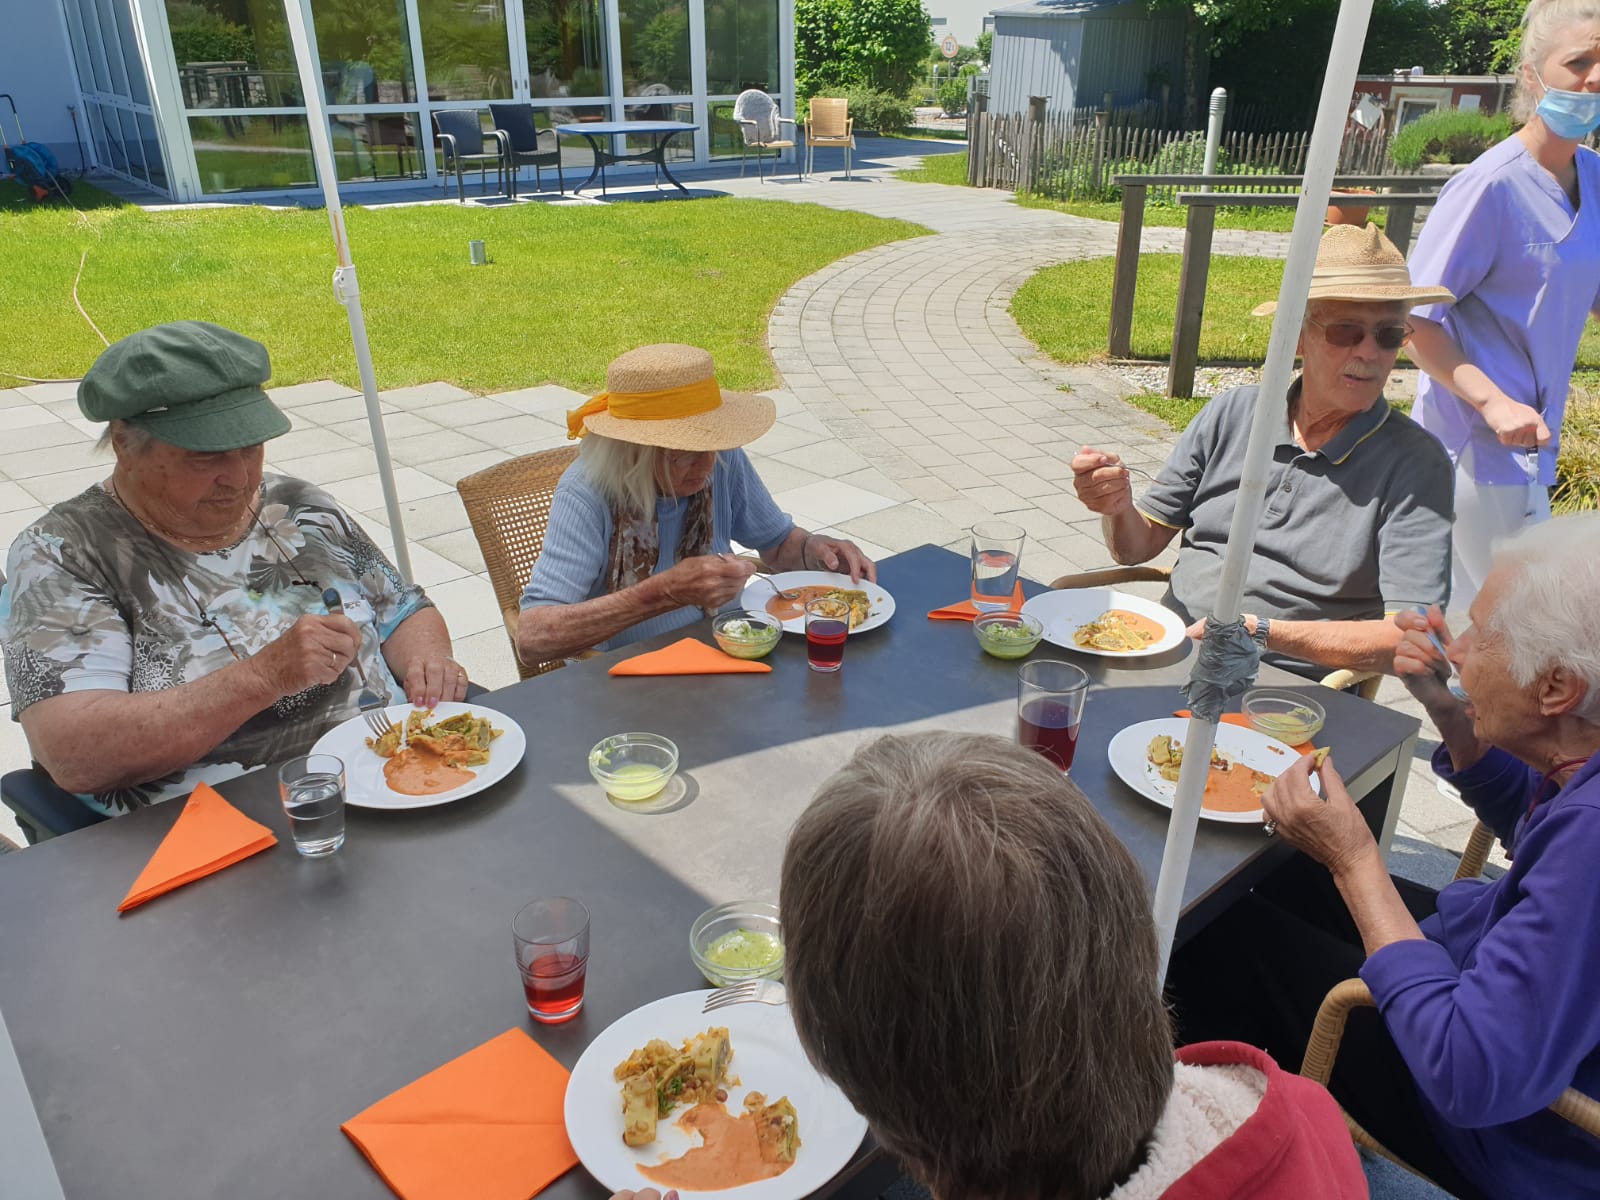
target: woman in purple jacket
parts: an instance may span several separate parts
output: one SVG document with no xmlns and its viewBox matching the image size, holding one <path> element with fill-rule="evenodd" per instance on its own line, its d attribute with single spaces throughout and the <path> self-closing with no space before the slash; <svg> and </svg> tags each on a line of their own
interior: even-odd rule
<svg viewBox="0 0 1600 1200">
<path fill-rule="evenodd" d="M 1262 1043 L 1279 1061 L 1296 1062 L 1321 994 L 1357 969 L 1375 997 L 1382 1020 L 1368 1010 L 1354 1013 L 1329 1086 L 1336 1098 L 1384 1144 L 1459 1196 L 1552 1200 L 1600 1195 L 1600 1142 L 1545 1110 L 1568 1086 L 1600 1097 L 1600 742 L 1600 648 L 1592 615 L 1600 610 L 1600 513 L 1582 513 L 1536 525 L 1497 549 L 1493 567 L 1471 608 L 1472 626 L 1453 642 L 1436 607 L 1427 619 L 1403 612 L 1395 672 L 1428 711 L 1443 738 L 1432 763 L 1501 839 L 1513 864 L 1498 879 L 1459 881 L 1436 893 L 1391 878 L 1371 832 L 1330 762 L 1322 770 L 1326 801 L 1309 785 L 1311 755 L 1298 760 L 1262 798 L 1278 834 L 1328 869 L 1325 876 L 1300 860 L 1183 950 L 1171 973 L 1184 1037 L 1230 1037 Z M 1447 687 L 1452 662 L 1470 699 L 1463 703 Z M 1449 645 L 1447 662 L 1429 640 L 1430 632 Z M 1339 898 L 1325 895 L 1330 876 Z"/>
</svg>

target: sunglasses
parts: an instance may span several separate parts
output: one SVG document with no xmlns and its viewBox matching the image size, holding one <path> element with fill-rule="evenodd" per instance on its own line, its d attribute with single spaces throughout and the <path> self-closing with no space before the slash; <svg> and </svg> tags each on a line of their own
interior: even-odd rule
<svg viewBox="0 0 1600 1200">
<path fill-rule="evenodd" d="M 1307 322 L 1318 327 L 1329 346 L 1340 348 L 1352 348 L 1360 345 L 1369 334 L 1380 349 L 1387 351 L 1397 351 L 1410 339 L 1412 328 L 1407 324 L 1385 324 L 1372 328 L 1356 322 L 1338 322 L 1324 323 L 1308 317 Z"/>
</svg>

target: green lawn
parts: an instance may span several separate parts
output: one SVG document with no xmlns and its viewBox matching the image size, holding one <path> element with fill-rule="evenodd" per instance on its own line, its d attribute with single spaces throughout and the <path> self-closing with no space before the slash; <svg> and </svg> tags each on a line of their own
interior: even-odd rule
<svg viewBox="0 0 1600 1200">
<path fill-rule="evenodd" d="M 777 381 L 764 341 L 770 310 L 787 287 L 831 262 L 867 247 L 929 232 L 918 225 L 807 205 L 714 198 L 590 207 L 530 205 L 491 209 L 440 206 L 345 210 L 379 382 L 385 389 L 441 379 L 482 393 L 554 382 L 582 390 L 599 388 L 610 358 L 642 343 L 682 340 L 711 350 L 725 386 L 759 390 Z M 89 251 L 78 295 L 95 321 L 112 340 L 155 323 L 191 317 L 214 321 L 260 338 L 272 352 L 276 386 L 324 378 L 358 385 L 345 313 L 332 297 L 333 248 L 325 212 L 255 207 L 144 212 L 81 186 L 75 195 L 81 214 L 57 202 L 35 207 L 14 185 L 0 187 L 0 239 L 8 248 L 8 269 L 0 275 L 0 325 L 15 334 L 0 343 L 0 370 L 39 378 L 78 377 L 103 347 L 73 306 L 70 290 L 82 250 Z M 469 265 L 470 239 L 486 240 L 489 266 Z"/>
<path fill-rule="evenodd" d="M 931 154 L 924 158 L 920 167 L 902 169 L 895 172 L 895 178 L 911 182 L 934 183 L 965 187 L 968 159 L 967 151 L 960 152 Z"/>
</svg>

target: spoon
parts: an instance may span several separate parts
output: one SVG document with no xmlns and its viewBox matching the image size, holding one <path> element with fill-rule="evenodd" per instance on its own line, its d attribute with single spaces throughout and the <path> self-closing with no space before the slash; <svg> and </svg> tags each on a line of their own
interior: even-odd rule
<svg viewBox="0 0 1600 1200">
<path fill-rule="evenodd" d="M 1447 681 L 1447 687 L 1451 694 L 1459 700 L 1465 701 L 1470 698 L 1461 683 L 1455 663 L 1449 661 L 1446 649 L 1430 623 L 1427 629 L 1427 636 L 1430 642 L 1445 660 L 1449 668 L 1449 677 Z M 1413 610 L 1426 620 L 1428 616 L 1427 605 L 1415 605 Z"/>
</svg>

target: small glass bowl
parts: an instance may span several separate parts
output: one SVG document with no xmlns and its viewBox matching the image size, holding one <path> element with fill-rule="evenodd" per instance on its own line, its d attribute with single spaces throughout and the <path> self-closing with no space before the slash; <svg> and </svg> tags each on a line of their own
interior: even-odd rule
<svg viewBox="0 0 1600 1200">
<path fill-rule="evenodd" d="M 722 987 L 751 980 L 782 977 L 784 962 L 778 909 L 776 905 L 758 901 L 736 901 L 713 907 L 698 917 L 691 927 L 689 940 L 691 958 L 704 977 L 715 986 Z M 778 940 L 779 952 L 775 960 L 758 967 L 741 968 L 712 962 L 706 956 L 711 947 L 721 939 L 739 931 L 770 935 Z"/>
<path fill-rule="evenodd" d="M 588 757 L 589 772 L 613 801 L 624 804 L 643 803 L 656 797 L 674 777 L 678 767 L 679 753 L 675 744 L 663 736 L 642 732 L 629 732 L 611 735 L 593 746 Z"/>
<path fill-rule="evenodd" d="M 1004 659 L 1018 659 L 1026 656 L 1039 644 L 1043 634 L 1042 622 L 1030 615 L 1008 612 L 980 614 L 973 622 L 974 632 L 983 650 L 993 656 Z"/>
<path fill-rule="evenodd" d="M 1245 693 L 1242 702 L 1242 711 L 1251 727 L 1262 733 L 1292 746 L 1308 742 L 1324 727 L 1326 716 L 1323 706 L 1299 692 L 1273 688 L 1252 688 Z"/>
<path fill-rule="evenodd" d="M 783 630 L 777 618 L 765 612 L 750 610 L 736 610 L 720 614 L 713 619 L 712 627 L 715 639 L 720 648 L 732 657 L 743 659 L 760 659 L 768 655 L 781 639 Z"/>
</svg>

